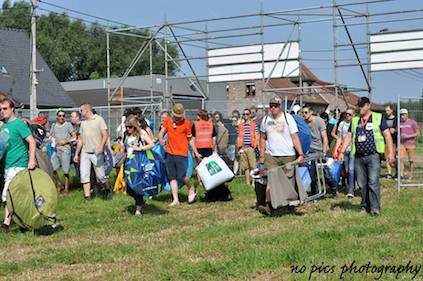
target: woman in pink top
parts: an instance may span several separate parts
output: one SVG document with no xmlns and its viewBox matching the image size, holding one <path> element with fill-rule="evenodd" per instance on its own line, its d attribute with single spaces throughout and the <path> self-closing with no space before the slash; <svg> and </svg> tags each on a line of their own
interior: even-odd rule
<svg viewBox="0 0 423 281">
<path fill-rule="evenodd" d="M 404 178 L 405 160 L 405 154 L 408 154 L 409 166 L 410 164 L 409 180 L 412 180 L 414 171 L 414 153 L 416 144 L 416 140 L 420 134 L 420 128 L 416 121 L 409 118 L 407 109 L 401 109 L 400 112 L 401 121 L 400 128 L 400 137 L 401 139 L 400 144 L 401 166 L 401 177 Z"/>
</svg>

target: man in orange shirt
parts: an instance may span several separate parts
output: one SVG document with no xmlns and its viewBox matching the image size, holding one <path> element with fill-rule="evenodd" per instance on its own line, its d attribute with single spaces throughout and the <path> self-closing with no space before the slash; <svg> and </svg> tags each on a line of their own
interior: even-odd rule
<svg viewBox="0 0 423 281">
<path fill-rule="evenodd" d="M 169 205 L 172 207 L 179 204 L 178 189 L 177 180 L 184 182 L 189 190 L 188 203 L 192 203 L 195 201 L 196 193 L 192 185 L 190 180 L 186 175 L 188 160 L 188 146 L 191 145 L 196 158 L 201 158 L 193 142 L 191 142 L 192 134 L 191 128 L 192 126 L 190 121 L 184 118 L 184 108 L 182 104 L 176 103 L 172 110 L 172 117 L 167 117 L 163 122 L 159 136 L 160 144 L 166 147 L 166 166 L 172 192 L 173 202 Z M 167 134 L 167 143 L 164 139 L 165 134 Z"/>
</svg>

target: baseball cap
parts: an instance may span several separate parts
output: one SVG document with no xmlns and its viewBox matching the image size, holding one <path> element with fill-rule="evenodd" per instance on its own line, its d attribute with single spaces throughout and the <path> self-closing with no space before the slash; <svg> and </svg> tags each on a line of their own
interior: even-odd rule
<svg viewBox="0 0 423 281">
<path fill-rule="evenodd" d="M 276 97 L 272 97 L 269 102 L 269 104 L 279 104 L 280 106 L 281 102 L 281 99 L 279 97 L 275 96 Z"/>
<path fill-rule="evenodd" d="M 403 108 L 401 109 L 400 110 L 400 115 L 403 114 L 408 114 L 408 110 L 404 108 Z"/>
<path fill-rule="evenodd" d="M 366 103 L 370 104 L 370 102 L 369 98 L 365 97 L 361 97 L 358 102 L 357 105 L 358 107 L 362 107 L 366 104 L 368 104 Z"/>
</svg>

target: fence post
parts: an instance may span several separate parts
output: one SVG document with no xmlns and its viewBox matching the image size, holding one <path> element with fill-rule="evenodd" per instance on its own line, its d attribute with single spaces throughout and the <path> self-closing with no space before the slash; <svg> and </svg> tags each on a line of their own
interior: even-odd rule
<svg viewBox="0 0 423 281">
<path fill-rule="evenodd" d="M 397 99 L 397 117 L 396 115 L 397 121 L 397 165 L 397 191 L 400 192 L 401 186 L 401 166 L 400 161 L 401 163 L 400 152 L 400 108 L 401 104 L 400 103 L 400 96 L 398 96 Z"/>
</svg>

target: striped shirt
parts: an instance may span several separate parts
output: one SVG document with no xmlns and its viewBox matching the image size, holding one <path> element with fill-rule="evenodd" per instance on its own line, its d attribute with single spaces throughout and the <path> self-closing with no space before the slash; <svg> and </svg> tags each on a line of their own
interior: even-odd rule
<svg viewBox="0 0 423 281">
<path fill-rule="evenodd" d="M 243 146 L 246 147 L 250 147 L 251 145 L 251 132 L 250 125 L 249 123 L 245 123 L 243 124 L 244 128 L 244 135 Z M 256 125 L 255 130 L 256 131 L 252 133 L 258 133 L 258 129 Z"/>
</svg>

